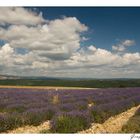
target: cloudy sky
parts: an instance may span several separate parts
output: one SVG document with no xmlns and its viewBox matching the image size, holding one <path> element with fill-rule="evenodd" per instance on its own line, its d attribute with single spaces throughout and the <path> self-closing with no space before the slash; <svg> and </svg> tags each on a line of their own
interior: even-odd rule
<svg viewBox="0 0 140 140">
<path fill-rule="evenodd" d="M 40 8 L 33 7 L 29 8 L 17 7 L 8 7 L 2 8 L 1 6 L 0 11 L 0 74 L 4 74 L 24 76 L 38 76 L 61 77 L 73 77 L 96 78 L 140 78 L 140 28 L 139 30 L 140 22 L 140 8 L 65 8 L 48 7 Z"/>
</svg>

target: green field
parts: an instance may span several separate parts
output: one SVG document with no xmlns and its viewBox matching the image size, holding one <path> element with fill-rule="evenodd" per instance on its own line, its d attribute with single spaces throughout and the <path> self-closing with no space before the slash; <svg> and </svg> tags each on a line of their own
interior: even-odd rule
<svg viewBox="0 0 140 140">
<path fill-rule="evenodd" d="M 8 79 L 4 80 L 0 80 L 0 85 L 19 86 L 49 86 L 72 87 L 77 87 L 94 88 L 101 88 L 118 87 L 140 87 L 140 79 L 105 79 L 101 80 L 95 79 L 97 80 L 87 79 L 77 79 L 79 80 L 71 79 Z"/>
</svg>

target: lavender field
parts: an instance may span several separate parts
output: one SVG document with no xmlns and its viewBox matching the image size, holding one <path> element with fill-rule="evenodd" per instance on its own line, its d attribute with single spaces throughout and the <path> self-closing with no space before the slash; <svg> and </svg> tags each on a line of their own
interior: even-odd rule
<svg viewBox="0 0 140 140">
<path fill-rule="evenodd" d="M 131 108 L 140 104 L 140 88 L 119 88 L 97 89 L 39 89 L 14 88 L 13 88 L 0 88 L 0 132 L 2 133 L 22 126 L 31 125 L 37 126 L 45 121 L 50 120 L 51 124 L 50 133 L 75 133 L 82 130 L 86 129 L 90 127 L 91 123 L 95 122 L 96 123 L 102 123 L 110 117 L 118 114 L 125 111 L 130 108 Z"/>
</svg>

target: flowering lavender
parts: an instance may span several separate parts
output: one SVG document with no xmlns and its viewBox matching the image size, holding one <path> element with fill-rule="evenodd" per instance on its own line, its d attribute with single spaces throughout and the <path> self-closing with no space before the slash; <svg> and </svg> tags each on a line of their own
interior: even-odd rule
<svg viewBox="0 0 140 140">
<path fill-rule="evenodd" d="M 8 114 L 4 113 L 6 114 L 0 114 L 0 132 L 4 132 L 8 130 L 16 128 L 22 126 L 22 122 L 21 118 L 18 113 L 14 113 Z"/>
<path fill-rule="evenodd" d="M 22 114 L 23 116 L 24 124 L 34 125 L 38 125 L 44 121 L 49 120 L 52 118 L 56 111 L 54 108 L 54 111 L 52 107 L 51 109 L 46 107 L 47 108 L 37 108 L 29 109 Z"/>
<path fill-rule="evenodd" d="M 59 133 L 74 133 L 81 130 L 88 128 L 90 125 L 90 113 L 86 111 L 82 112 L 76 111 L 70 111 L 72 112 L 63 113 L 65 112 L 60 112 L 53 118 L 51 126 L 52 126 L 51 128 L 52 132 Z"/>
<path fill-rule="evenodd" d="M 51 120 L 52 124 L 52 132 L 68 133 L 72 132 L 73 133 L 80 130 L 87 128 L 92 122 L 96 122 L 103 123 L 107 119 L 112 116 L 120 113 L 132 107 L 140 104 L 140 88 L 119 88 L 97 89 L 57 89 L 26 89 L 22 88 L 20 89 L 12 88 L 0 88 L 0 132 L 6 131 L 20 126 L 29 125 L 38 125 L 43 122 L 47 120 Z"/>
</svg>

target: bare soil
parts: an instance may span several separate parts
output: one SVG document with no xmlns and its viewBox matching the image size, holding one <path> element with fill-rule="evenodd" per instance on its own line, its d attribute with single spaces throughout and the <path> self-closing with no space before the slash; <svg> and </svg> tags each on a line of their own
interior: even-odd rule
<svg viewBox="0 0 140 140">
<path fill-rule="evenodd" d="M 26 134 L 33 133 L 39 133 L 44 130 L 48 130 L 47 129 L 49 130 L 50 126 L 50 123 L 51 122 L 47 121 L 43 123 L 38 126 L 29 126 L 21 127 L 7 132 L 13 134 L 24 133 L 28 133 Z"/>
<path fill-rule="evenodd" d="M 89 134 L 96 133 L 101 133 L 99 134 L 104 133 L 102 134 L 107 133 L 119 133 L 124 125 L 129 121 L 129 120 L 135 113 L 140 106 L 140 105 L 136 107 L 134 107 L 122 113 L 115 116 L 111 117 L 102 124 L 94 123 L 92 123 L 90 128 L 86 130 L 78 132 L 83 134 L 87 133 L 91 133 Z"/>
</svg>

